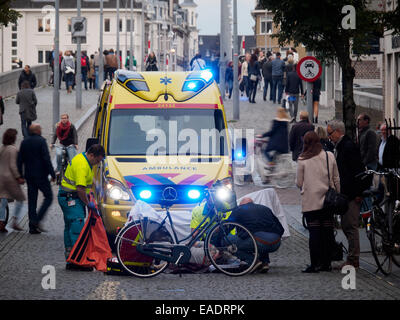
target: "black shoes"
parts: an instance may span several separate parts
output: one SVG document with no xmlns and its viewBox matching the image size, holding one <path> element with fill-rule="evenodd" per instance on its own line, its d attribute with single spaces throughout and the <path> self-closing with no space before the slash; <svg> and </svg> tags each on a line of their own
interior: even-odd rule
<svg viewBox="0 0 400 320">
<path fill-rule="evenodd" d="M 306 269 L 302 270 L 302 273 L 319 273 L 319 270 L 313 266 L 308 266 Z"/>
<path fill-rule="evenodd" d="M 39 234 L 42 232 L 37 228 L 31 228 L 29 231 L 30 234 Z"/>
</svg>

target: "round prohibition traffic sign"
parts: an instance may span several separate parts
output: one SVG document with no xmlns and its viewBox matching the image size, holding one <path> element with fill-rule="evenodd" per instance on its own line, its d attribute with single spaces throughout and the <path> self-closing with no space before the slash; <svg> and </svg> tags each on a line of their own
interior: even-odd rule
<svg viewBox="0 0 400 320">
<path fill-rule="evenodd" d="M 321 76 L 322 72 L 322 68 L 321 64 L 319 60 L 312 56 L 306 56 L 299 61 L 297 65 L 297 69 L 296 70 L 299 77 L 303 80 L 309 82 L 313 82 L 319 78 Z"/>
</svg>

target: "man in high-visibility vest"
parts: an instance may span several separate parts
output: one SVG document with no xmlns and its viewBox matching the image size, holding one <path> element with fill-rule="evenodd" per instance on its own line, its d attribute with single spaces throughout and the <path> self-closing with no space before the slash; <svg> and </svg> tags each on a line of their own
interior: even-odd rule
<svg viewBox="0 0 400 320">
<path fill-rule="evenodd" d="M 79 154 L 72 159 L 65 172 L 58 194 L 58 202 L 63 212 L 65 225 L 64 232 L 65 258 L 67 259 L 74 245 L 80 234 L 85 222 L 85 207 L 95 209 L 95 204 L 89 201 L 87 196 L 90 192 L 93 180 L 93 167 L 101 162 L 105 156 L 105 150 L 101 145 L 97 144 L 90 147 L 88 151 Z M 82 270 L 82 268 L 67 263 L 66 269 L 77 269 Z"/>
</svg>

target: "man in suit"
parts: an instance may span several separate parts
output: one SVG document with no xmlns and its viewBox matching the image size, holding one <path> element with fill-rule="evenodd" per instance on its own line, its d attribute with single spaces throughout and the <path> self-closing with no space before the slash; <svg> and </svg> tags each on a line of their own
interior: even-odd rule
<svg viewBox="0 0 400 320">
<path fill-rule="evenodd" d="M 378 168 L 400 168 L 400 141 L 396 136 L 392 135 L 388 136 L 386 124 L 381 124 L 380 131 L 382 135 L 381 140 L 378 151 Z"/>
<path fill-rule="evenodd" d="M 341 222 L 343 231 L 347 239 L 349 244 L 347 260 L 343 265 L 351 265 L 357 269 L 359 266 L 360 246 L 359 235 L 359 216 L 362 199 L 361 197 L 365 187 L 361 182 L 361 179 L 355 178 L 359 173 L 363 172 L 365 167 L 362 162 L 359 149 L 353 141 L 345 133 L 345 126 L 343 122 L 338 120 L 333 120 L 328 122 L 327 129 L 328 136 L 335 145 L 335 153 L 340 179 L 340 187 L 341 193 L 347 196 L 349 201 L 349 206 L 347 211 L 342 217 Z"/>
<path fill-rule="evenodd" d="M 310 123 L 309 119 L 309 115 L 307 111 L 300 111 L 300 121 L 292 126 L 289 136 L 289 145 L 292 152 L 292 157 L 293 161 L 296 161 L 303 150 L 303 138 L 305 134 L 309 131 L 314 131 L 314 125 Z"/>
<path fill-rule="evenodd" d="M 29 126 L 30 136 L 22 141 L 18 157 L 18 168 L 22 178 L 23 178 L 27 181 L 28 191 L 28 199 L 29 231 L 32 234 L 38 234 L 45 230 L 43 228 L 40 224 L 53 200 L 53 196 L 50 183 L 48 176 L 51 175 L 53 183 L 55 180 L 55 173 L 52 165 L 46 140 L 41 135 L 41 126 L 36 123 Z M 40 190 L 44 196 L 44 200 L 38 212 L 37 207 L 38 192 Z"/>
</svg>

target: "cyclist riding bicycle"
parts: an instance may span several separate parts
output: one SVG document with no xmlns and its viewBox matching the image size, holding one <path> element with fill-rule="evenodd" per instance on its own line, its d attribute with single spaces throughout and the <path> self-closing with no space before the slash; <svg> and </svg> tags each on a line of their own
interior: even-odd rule
<svg viewBox="0 0 400 320">
<path fill-rule="evenodd" d="M 78 147 L 78 138 L 77 131 L 75 127 L 69 120 L 68 114 L 61 114 L 61 121 L 56 124 L 55 132 L 52 138 L 52 142 L 50 146 L 52 148 L 54 148 L 55 143 L 58 138 L 61 145 L 66 148 L 67 154 L 70 162 L 76 155 Z M 56 175 L 59 175 L 61 170 L 62 154 L 62 148 L 56 148 L 56 158 L 57 162 Z"/>
</svg>

